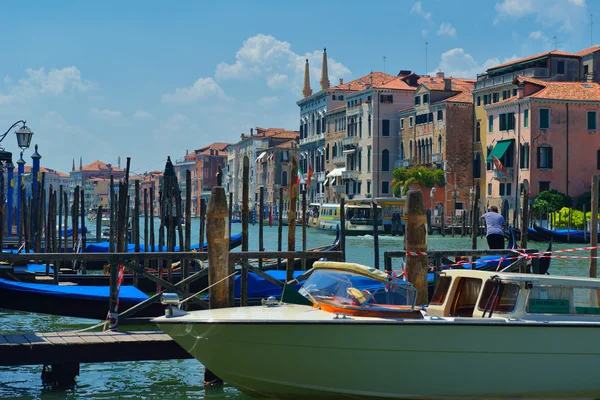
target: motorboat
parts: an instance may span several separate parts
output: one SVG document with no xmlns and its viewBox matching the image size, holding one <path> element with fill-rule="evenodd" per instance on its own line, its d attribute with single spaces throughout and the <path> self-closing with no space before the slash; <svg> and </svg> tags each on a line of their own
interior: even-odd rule
<svg viewBox="0 0 600 400">
<path fill-rule="evenodd" d="M 414 305 L 417 292 L 411 284 L 381 271 L 352 263 L 316 262 L 310 276 L 299 290 L 302 300 L 294 304 L 267 299 L 262 306 L 183 312 L 171 296 L 166 315 L 152 320 L 193 356 L 223 380 L 244 392 L 254 396 L 284 398 L 311 397 L 336 398 L 552 398 L 600 398 L 600 342 L 596 339 L 600 329 L 600 310 L 597 293 L 600 289 L 600 279 L 482 271 L 461 269 L 443 271 L 428 307 Z"/>
</svg>

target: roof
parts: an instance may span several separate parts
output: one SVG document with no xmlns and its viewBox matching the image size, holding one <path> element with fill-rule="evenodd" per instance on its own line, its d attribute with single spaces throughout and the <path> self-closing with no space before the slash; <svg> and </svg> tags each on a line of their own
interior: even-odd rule
<svg viewBox="0 0 600 400">
<path fill-rule="evenodd" d="M 84 171 L 98 171 L 105 170 L 120 171 L 124 171 L 122 170 L 114 167 L 110 164 L 107 164 L 99 160 L 97 160 L 93 162 L 82 167 L 83 172 Z"/>
<path fill-rule="evenodd" d="M 275 137 L 273 136 L 281 137 L 287 135 L 289 136 L 294 135 L 299 136 L 299 131 L 294 131 L 288 130 L 284 128 L 269 128 L 265 129 L 257 126 L 254 133 L 250 135 L 244 133 L 240 136 L 242 140 L 247 139 L 252 137 L 254 138 L 258 138 Z M 228 144 L 226 147 L 230 145 Z"/>
<path fill-rule="evenodd" d="M 44 172 L 50 174 L 59 175 L 57 176 L 68 178 L 69 176 L 68 174 L 52 169 L 41 166 L 40 167 L 40 172 Z M 24 170 L 26 173 L 30 173 L 32 169 L 32 166 L 24 166 Z"/>
<path fill-rule="evenodd" d="M 288 140 L 288 141 L 281 143 L 273 147 L 283 149 L 289 149 L 294 147 L 295 145 L 295 140 Z"/>
<path fill-rule="evenodd" d="M 217 153 L 212 155 L 226 155 L 227 153 L 226 148 L 231 144 L 220 142 L 215 142 L 211 144 L 195 150 L 192 157 L 190 157 L 190 160 L 195 160 L 195 154 L 211 155 L 211 151 L 215 152 Z M 189 158 L 186 156 L 186 160 Z"/>
<path fill-rule="evenodd" d="M 492 67 L 487 69 L 488 72 L 501 68 L 529 61 L 532 61 L 539 58 L 546 57 L 551 55 L 562 56 L 572 57 L 576 57 L 579 55 L 559 50 L 553 50 L 553 51 L 542 53 L 527 57 L 506 62 Z"/>
<path fill-rule="evenodd" d="M 375 86 L 376 88 L 381 89 L 387 89 L 408 90 L 413 91 L 417 88 L 411 86 L 404 80 L 405 76 L 401 77 L 397 77 L 382 84 Z"/>
<path fill-rule="evenodd" d="M 591 82 L 564 82 L 544 81 L 536 79 L 519 76 L 513 81 L 517 84 L 532 84 L 541 88 L 525 98 L 573 101 L 600 101 L 600 84 Z"/>
<path fill-rule="evenodd" d="M 445 80 L 450 79 L 452 91 L 468 91 L 470 92 L 474 89 L 475 79 L 459 78 L 448 77 L 444 78 L 440 77 L 422 77 L 418 80 L 418 84 L 425 85 L 428 89 L 433 90 L 445 91 Z"/>
<path fill-rule="evenodd" d="M 344 103 L 344 105 L 328 110 L 328 113 L 338 112 L 339 111 L 344 110 L 346 109 L 346 105 Z"/>
<path fill-rule="evenodd" d="M 335 86 L 329 88 L 329 90 L 342 90 L 357 91 L 361 91 L 370 87 L 378 87 L 398 77 L 381 72 L 371 72 L 371 73 L 356 79 L 352 81 Z"/>
<path fill-rule="evenodd" d="M 593 46 L 575 53 L 576 55 L 581 57 L 586 56 L 590 54 L 597 52 L 595 51 L 600 51 L 600 45 L 595 45 Z"/>
<path fill-rule="evenodd" d="M 471 92 L 464 91 L 457 94 L 453 96 L 443 100 L 440 102 L 449 102 L 472 103 L 473 101 L 473 96 Z"/>
</svg>

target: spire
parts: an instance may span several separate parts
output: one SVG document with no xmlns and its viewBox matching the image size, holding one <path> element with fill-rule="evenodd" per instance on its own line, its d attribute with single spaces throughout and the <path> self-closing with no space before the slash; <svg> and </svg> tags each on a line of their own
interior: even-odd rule
<svg viewBox="0 0 600 400">
<path fill-rule="evenodd" d="M 311 95 L 312 93 L 312 88 L 311 90 L 310 85 L 309 66 L 308 59 L 306 59 L 305 69 L 304 78 L 304 87 L 302 93 L 305 98 Z"/>
<path fill-rule="evenodd" d="M 324 48 L 322 66 L 322 74 L 320 84 L 321 90 L 325 90 L 329 88 L 330 86 L 330 82 L 328 77 L 328 73 L 327 58 L 326 48 Z"/>
<path fill-rule="evenodd" d="M 72 170 L 73 171 L 75 171 L 75 161 L 73 157 Z"/>
<path fill-rule="evenodd" d="M 80 165 L 79 169 L 82 170 L 82 157 L 80 157 Z"/>
</svg>

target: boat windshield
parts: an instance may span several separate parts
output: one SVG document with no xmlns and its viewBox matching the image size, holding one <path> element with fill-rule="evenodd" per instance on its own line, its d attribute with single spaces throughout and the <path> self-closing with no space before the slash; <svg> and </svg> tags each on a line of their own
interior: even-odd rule
<svg viewBox="0 0 600 400">
<path fill-rule="evenodd" d="M 366 309 L 377 308 L 378 312 L 388 310 L 399 311 L 398 306 L 403 306 L 409 311 L 413 311 L 417 292 L 413 286 L 403 281 L 396 279 L 386 282 L 353 272 L 342 270 L 330 270 L 325 269 L 315 271 L 306 281 L 299 292 L 310 300 L 318 305 L 328 304 L 332 306 Z"/>
</svg>

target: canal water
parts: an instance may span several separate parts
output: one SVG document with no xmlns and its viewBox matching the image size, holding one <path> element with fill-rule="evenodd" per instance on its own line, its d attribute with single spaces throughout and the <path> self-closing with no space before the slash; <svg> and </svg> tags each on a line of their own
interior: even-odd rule
<svg viewBox="0 0 600 400">
<path fill-rule="evenodd" d="M 0 398 L 19 399 L 159 399 L 231 399 L 247 398 L 242 393 L 227 385 L 217 388 L 203 388 L 203 366 L 195 360 L 160 361 L 82 364 L 76 387 L 72 391 L 54 392 L 41 386 L 41 366 L 0 367 Z M 0 333 L 41 332 L 81 329 L 97 323 L 99 321 L 0 310 Z M 373 236 L 346 237 L 347 261 L 370 265 L 374 265 Z M 550 274 L 581 276 L 587 276 L 588 260 L 553 259 Z M 470 249 L 471 238 L 458 235 L 454 236 L 429 236 L 429 249 Z M 334 239 L 334 234 L 314 229 L 307 229 L 307 248 L 330 244 Z M 383 269 L 383 252 L 389 250 L 401 250 L 403 246 L 403 237 L 380 236 L 380 262 Z M 270 227 L 266 225 L 264 229 L 265 251 L 277 251 L 277 226 Z M 251 251 L 258 250 L 258 224 L 249 228 L 249 246 Z M 192 239 L 197 241 L 199 236 L 199 220 L 195 218 L 192 222 Z M 547 243 L 531 242 L 529 247 L 545 250 Z M 287 249 L 287 227 L 283 227 L 283 249 Z M 301 249 L 301 228 L 297 228 L 297 249 Z M 477 245 L 481 249 L 488 248 L 485 239 L 480 238 Z M 241 224 L 233 224 L 232 234 L 241 232 Z M 555 250 L 576 246 L 555 243 Z M 584 255 L 587 253 L 571 253 L 577 255 Z"/>
</svg>

